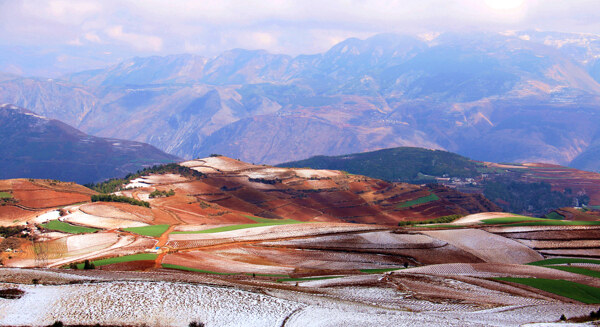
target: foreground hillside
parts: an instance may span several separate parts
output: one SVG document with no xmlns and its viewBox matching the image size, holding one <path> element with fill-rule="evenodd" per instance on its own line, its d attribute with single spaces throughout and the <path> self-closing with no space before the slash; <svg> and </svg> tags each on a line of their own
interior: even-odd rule
<svg viewBox="0 0 600 327">
<path fill-rule="evenodd" d="M 179 158 L 163 152 L 147 144 L 117 139 L 107 139 L 87 135 L 59 121 L 43 117 L 25 109 L 6 104 L 0 106 L 0 136 L 2 140 L 0 147 L 0 178 L 17 178 L 22 177 L 52 179 L 71 181 L 82 183 L 95 182 L 109 178 L 123 175 L 147 166 L 174 161 Z"/>
<path fill-rule="evenodd" d="M 534 322 L 557 322 L 562 314 L 571 321 L 585 321 L 600 302 L 600 220 L 591 218 L 585 221 L 534 218 L 499 212 L 480 212 L 494 206 L 481 197 L 469 196 L 443 187 L 429 188 L 400 183 L 391 183 L 338 171 L 253 165 L 225 157 L 217 156 L 174 164 L 151 167 L 122 179 L 111 180 L 92 187 L 112 194 L 101 194 L 77 184 L 47 180 L 21 179 L 0 181 L 1 262 L 0 277 L 0 325 L 48 325 L 58 321 L 67 324 L 92 325 L 151 325 L 188 326 L 191 322 L 222 326 L 334 326 L 349 324 L 365 326 L 391 326 L 421 324 L 436 326 L 517 326 Z M 399 221 L 410 225 L 396 227 Z"/>
</svg>

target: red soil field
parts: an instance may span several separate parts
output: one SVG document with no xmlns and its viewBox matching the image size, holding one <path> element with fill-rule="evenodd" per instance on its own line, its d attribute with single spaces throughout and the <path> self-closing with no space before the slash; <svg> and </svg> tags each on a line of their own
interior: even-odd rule
<svg viewBox="0 0 600 327">
<path fill-rule="evenodd" d="M 56 187 L 62 191 L 56 191 L 51 184 L 47 185 L 47 186 L 41 183 L 33 182 L 26 180 L 13 180 L 12 185 L 12 192 L 14 197 L 18 202 L 21 205 L 32 208 L 50 208 L 82 202 L 86 202 L 90 201 L 90 197 L 94 192 L 77 185 L 77 187 L 72 187 L 70 191 L 68 187 Z"/>
</svg>

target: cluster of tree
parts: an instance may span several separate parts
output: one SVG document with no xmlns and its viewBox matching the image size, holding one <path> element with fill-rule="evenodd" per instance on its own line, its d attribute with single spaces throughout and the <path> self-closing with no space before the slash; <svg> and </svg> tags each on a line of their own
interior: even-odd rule
<svg viewBox="0 0 600 327">
<path fill-rule="evenodd" d="M 589 197 L 584 194 L 574 194 L 569 189 L 563 192 L 553 191 L 551 185 L 545 182 L 533 183 L 520 182 L 504 178 L 496 178 L 492 180 L 484 182 L 484 196 L 497 204 L 504 210 L 510 212 L 523 214 L 524 213 L 538 216 L 542 216 L 549 211 L 558 208 L 572 206 L 576 204 L 584 205 L 589 202 Z"/>
<path fill-rule="evenodd" d="M 432 182 L 435 177 L 449 176 L 462 178 L 479 176 L 483 167 L 465 157 L 449 152 L 408 147 L 401 147 L 370 152 L 331 157 L 327 156 L 317 156 L 305 160 L 280 164 L 279 167 L 309 167 L 315 169 L 331 169 L 345 171 L 352 174 L 363 175 L 379 179 L 412 183 Z"/>
<path fill-rule="evenodd" d="M 141 206 L 150 208 L 150 203 L 145 201 L 138 200 L 131 198 L 123 196 L 119 196 L 111 194 L 99 194 L 97 195 L 92 195 L 91 200 L 93 202 L 114 202 L 129 203 L 129 204 Z"/>
<path fill-rule="evenodd" d="M 260 178 L 249 178 L 250 183 L 251 182 L 254 182 L 266 184 L 271 184 L 281 183 L 282 181 L 281 179 L 277 178 L 272 179 Z"/>
<path fill-rule="evenodd" d="M 89 260 L 85 260 L 83 264 L 83 268 L 84 270 L 88 270 L 95 269 L 96 268 L 94 263 Z M 74 262 L 73 262 L 69 264 L 69 268 L 72 269 L 79 269 L 78 266 L 78 264 Z"/>
<path fill-rule="evenodd" d="M 600 308 L 596 311 L 591 311 L 589 317 L 590 315 L 590 319 L 595 320 L 596 320 L 600 319 Z"/>
<path fill-rule="evenodd" d="M 204 174 L 188 167 L 181 166 L 175 163 L 169 163 L 171 164 L 158 165 L 140 170 L 135 173 L 126 175 L 124 178 L 113 178 L 100 183 L 96 183 L 86 184 L 85 186 L 98 192 L 103 193 L 112 193 L 121 190 L 123 186 L 132 180 L 149 174 L 168 174 L 166 173 L 178 174 L 186 178 L 199 179 L 205 176 Z"/>
<path fill-rule="evenodd" d="M 10 198 L 6 197 L 8 198 L 0 198 L 0 206 L 3 206 L 11 204 L 16 204 L 18 201 L 15 199 L 11 197 Z"/>
<path fill-rule="evenodd" d="M 449 215 L 427 220 L 413 221 L 402 221 L 397 224 L 400 226 L 412 225 L 423 224 L 438 224 L 449 223 L 463 216 L 456 214 L 454 215 Z"/>
<path fill-rule="evenodd" d="M 22 226 L 0 226 L 0 236 L 4 238 L 6 238 L 17 235 L 25 237 L 24 236 L 22 232 L 26 229 Z"/>
<path fill-rule="evenodd" d="M 167 197 L 175 195 L 175 191 L 171 189 L 172 190 L 167 191 L 163 191 L 157 190 L 153 191 L 149 196 L 150 198 Z"/>
</svg>

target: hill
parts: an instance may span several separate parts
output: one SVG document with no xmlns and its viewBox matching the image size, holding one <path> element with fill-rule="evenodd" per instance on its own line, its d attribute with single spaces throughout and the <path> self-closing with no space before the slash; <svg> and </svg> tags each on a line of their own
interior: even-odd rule
<svg viewBox="0 0 600 327">
<path fill-rule="evenodd" d="M 436 183 L 465 192 L 482 194 L 504 210 L 515 213 L 542 216 L 557 208 L 571 206 L 590 205 L 594 207 L 600 204 L 600 193 L 597 184 L 600 179 L 600 174 L 557 165 L 543 164 L 501 164 L 489 162 L 478 162 L 453 153 L 437 150 L 403 147 L 370 152 L 344 155 L 335 157 L 319 156 L 308 159 L 279 165 L 283 167 L 306 167 L 322 169 L 338 169 L 354 174 L 359 174 L 390 181 L 418 183 Z"/>
<path fill-rule="evenodd" d="M 0 180 L 0 236 L 0 280 L 8 285 L 0 293 L 6 299 L 0 323 L 10 325 L 47 325 L 58 318 L 66 324 L 105 325 L 156 323 L 158 316 L 162 325 L 181 325 L 181 321 L 200 321 L 211 325 L 306 326 L 317 320 L 338 326 L 351 321 L 368 326 L 376 316 L 376 324 L 394 326 L 400 319 L 422 324 L 451 326 L 480 325 L 494 321 L 512 325 L 556 320 L 559 313 L 585 320 L 600 301 L 600 283 L 598 276 L 600 223 L 595 215 L 586 214 L 585 221 L 539 219 L 505 213 L 485 212 L 486 199 L 438 186 L 428 187 L 384 181 L 338 171 L 254 165 L 218 155 L 174 164 L 156 166 L 127 177 L 95 185 L 100 189 L 114 188 L 114 193 L 100 196 L 80 185 L 48 180 Z M 428 224 L 434 216 L 446 222 L 456 218 L 439 215 L 478 212 L 447 224 Z M 148 301 L 143 310 L 128 304 L 148 298 L 149 291 L 165 302 Z M 31 314 L 22 315 L 22 307 L 31 306 L 31 298 L 40 299 Z M 121 309 L 105 314 L 107 304 Z M 398 222 L 422 223 L 398 227 Z M 93 317 L 88 312 L 104 312 Z"/>
<path fill-rule="evenodd" d="M 5 104 L 0 106 L 0 137 L 3 141 L 0 145 L 0 178 L 30 178 L 53 179 L 71 181 L 82 183 L 94 182 L 136 171 L 141 168 L 157 164 L 175 161 L 177 157 L 165 153 L 152 146 L 138 142 L 115 139 L 101 138 L 87 135 L 68 125 L 56 120 L 45 118 L 23 108 Z"/>
<path fill-rule="evenodd" d="M 390 181 L 398 181 L 410 183 L 423 183 L 435 181 L 435 177 L 451 177 L 471 178 L 479 176 L 482 165 L 460 155 L 445 151 L 410 147 L 400 147 L 375 151 L 337 156 L 317 156 L 303 160 L 279 164 L 278 167 L 309 167 L 315 169 L 332 169 L 346 171 L 353 174 L 357 174 Z"/>
</svg>

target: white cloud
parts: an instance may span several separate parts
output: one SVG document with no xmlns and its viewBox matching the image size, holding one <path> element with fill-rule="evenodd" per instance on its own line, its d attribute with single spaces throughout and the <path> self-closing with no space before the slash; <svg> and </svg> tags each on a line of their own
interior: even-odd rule
<svg viewBox="0 0 600 327">
<path fill-rule="evenodd" d="M 111 52 L 113 58 L 191 52 L 209 57 L 233 48 L 264 49 L 276 53 L 296 54 L 324 52 L 336 43 L 350 37 L 362 38 L 385 32 L 424 35 L 430 33 L 481 29 L 494 31 L 535 29 L 595 33 L 600 34 L 600 1 L 593 0 L 389 0 L 135 0 L 0 0 L 0 44 L 37 47 L 42 51 L 49 49 L 75 48 L 92 53 Z"/>
<path fill-rule="evenodd" d="M 156 36 L 133 33 L 123 32 L 123 26 L 112 26 L 106 30 L 107 35 L 115 40 L 124 42 L 130 45 L 136 49 L 143 51 L 158 51 L 162 50 L 163 42 L 161 38 Z"/>
<path fill-rule="evenodd" d="M 85 39 L 91 42 L 97 43 L 101 43 L 102 42 L 99 36 L 96 34 L 92 32 L 86 32 L 84 36 Z"/>
</svg>

